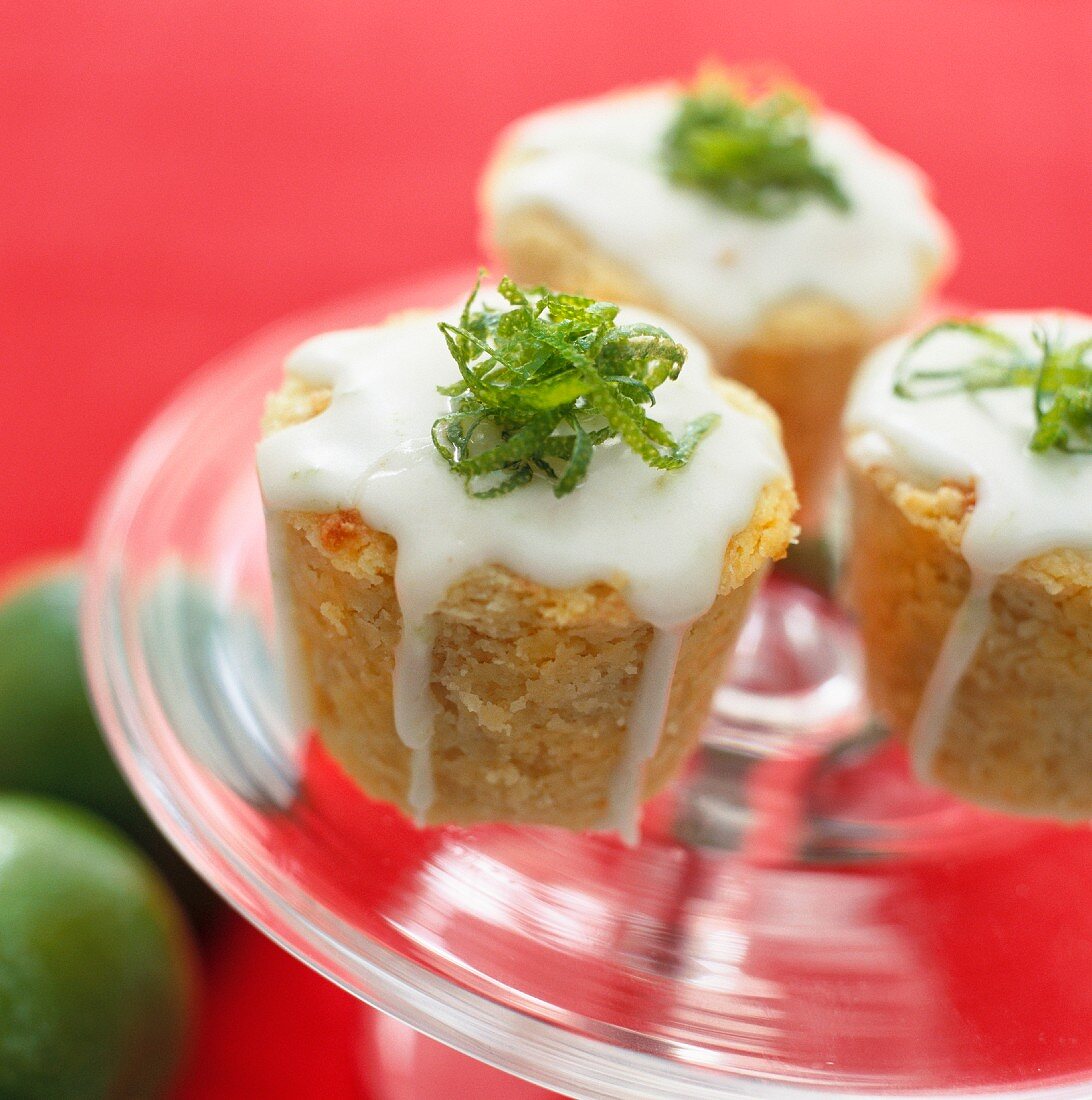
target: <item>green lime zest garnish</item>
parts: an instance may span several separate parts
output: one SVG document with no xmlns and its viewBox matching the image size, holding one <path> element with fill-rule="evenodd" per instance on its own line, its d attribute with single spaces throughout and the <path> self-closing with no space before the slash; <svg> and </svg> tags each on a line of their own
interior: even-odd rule
<svg viewBox="0 0 1092 1100">
<path fill-rule="evenodd" d="M 681 98 L 678 111 L 662 142 L 662 162 L 672 183 L 701 191 L 725 207 L 756 218 L 777 219 L 791 214 L 812 197 L 845 212 L 851 205 L 832 168 L 821 162 L 813 146 L 810 109 L 803 97 L 786 85 L 776 85 L 754 96 L 722 71 L 714 70 L 701 74 L 689 92 Z"/>
<path fill-rule="evenodd" d="M 451 412 L 433 422 L 432 442 L 453 471 L 463 477 L 469 495 L 485 499 L 506 494 L 540 477 L 551 481 L 557 498 L 572 492 L 586 479 L 596 447 L 617 439 L 653 468 L 670 471 L 686 465 L 701 439 L 718 423 L 715 412 L 692 420 L 677 439 L 645 410 L 655 403 L 654 389 L 679 376 L 687 351 L 661 328 L 648 324 L 617 325 L 618 306 L 575 295 L 554 293 L 544 288 L 522 289 L 505 277 L 497 288 L 508 307 L 495 308 L 479 302 L 480 276 L 456 324 L 438 324 L 462 379 L 438 391 L 451 399 Z"/>
<path fill-rule="evenodd" d="M 1037 424 L 1029 444 L 1031 450 L 1040 454 L 1053 449 L 1066 453 L 1092 454 L 1092 338 L 1064 346 L 1041 326 L 1033 332 L 1034 352 L 1030 352 L 1015 339 L 983 323 L 962 319 L 948 319 L 925 331 L 909 344 L 896 370 L 895 394 L 906 399 L 925 399 L 954 393 L 1026 386 L 1030 390 Z M 941 334 L 954 332 L 970 337 L 976 350 L 969 350 L 966 360 L 955 365 L 929 369 L 914 366 L 920 349 Z"/>
</svg>

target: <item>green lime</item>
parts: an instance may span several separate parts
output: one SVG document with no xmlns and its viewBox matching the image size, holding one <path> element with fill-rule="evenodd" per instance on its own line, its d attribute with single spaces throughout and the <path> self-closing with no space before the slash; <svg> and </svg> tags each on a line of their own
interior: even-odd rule
<svg viewBox="0 0 1092 1100">
<path fill-rule="evenodd" d="M 198 925 L 204 928 L 219 911 L 215 896 L 167 843 L 145 813 L 107 749 L 85 688 L 79 637 L 79 609 L 83 580 L 74 560 L 69 559 L 25 572 L 9 582 L 0 599 L 0 791 L 21 791 L 61 798 L 90 808 L 120 827 L 148 852 L 165 873 Z"/>
<path fill-rule="evenodd" d="M 82 583 L 74 564 L 61 563 L 53 568 L 29 573 L 15 581 L 0 604 L 0 789 L 45 793 L 80 803 L 98 812 L 131 833 L 145 829 L 145 815 L 106 748 L 85 690 L 78 634 L 78 614 Z"/>
<path fill-rule="evenodd" d="M 182 915 L 159 875 L 138 849 L 103 821 L 76 807 L 20 794 L 0 796 L 0 1096 L 7 1100 L 84 1100 L 161 1097 L 167 1092 L 185 1049 L 194 992 L 194 950 Z"/>
</svg>

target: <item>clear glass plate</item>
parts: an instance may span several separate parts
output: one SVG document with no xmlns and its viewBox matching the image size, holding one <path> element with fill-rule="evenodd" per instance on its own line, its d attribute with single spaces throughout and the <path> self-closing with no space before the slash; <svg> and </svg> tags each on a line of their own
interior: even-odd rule
<svg viewBox="0 0 1092 1100">
<path fill-rule="evenodd" d="M 464 1053 L 573 1096 L 649 1098 L 953 1095 L 1092 1097 L 1092 830 L 1012 820 L 964 806 L 912 782 L 901 749 L 884 741 L 862 710 L 853 628 L 828 600 L 780 579 L 767 586 L 744 635 L 732 679 L 722 687 L 701 748 L 684 778 L 646 809 L 640 845 L 629 849 L 612 837 L 503 826 L 419 829 L 356 790 L 313 740 L 291 728 L 270 656 L 270 594 L 253 451 L 263 396 L 278 384 L 283 356 L 297 341 L 320 330 L 375 321 L 394 310 L 453 301 L 472 279 L 461 270 L 333 306 L 279 326 L 219 360 L 176 397 L 139 440 L 100 509 L 92 540 L 84 638 L 90 682 L 114 748 L 144 801 L 169 837 L 223 895 L 281 944 L 359 997 Z"/>
</svg>

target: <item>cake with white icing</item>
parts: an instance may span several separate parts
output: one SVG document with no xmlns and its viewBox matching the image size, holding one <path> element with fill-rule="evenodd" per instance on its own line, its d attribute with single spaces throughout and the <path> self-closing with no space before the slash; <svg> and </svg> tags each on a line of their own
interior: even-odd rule
<svg viewBox="0 0 1092 1100">
<path fill-rule="evenodd" d="M 718 177 L 713 154 L 689 173 L 677 165 L 684 106 L 723 96 L 724 78 L 712 77 L 690 90 L 674 84 L 652 86 L 549 109 L 519 121 L 505 133 L 485 174 L 481 195 L 488 245 L 517 280 L 648 306 L 684 323 L 710 348 L 717 368 L 755 389 L 779 412 L 808 527 L 814 525 L 836 454 L 840 411 L 852 374 L 869 348 L 907 324 L 951 260 L 950 232 L 930 202 L 927 183 L 915 166 L 874 141 L 857 123 L 832 112 L 790 106 L 786 122 L 767 123 L 779 92 L 732 112 L 730 123 L 746 129 L 721 135 L 734 151 L 767 126 L 767 144 L 749 160 L 727 163 Z M 689 137 L 702 142 L 719 134 L 714 124 Z M 794 172 L 780 171 L 787 145 L 792 151 Z M 736 177 L 759 181 L 741 196 Z"/>
<path fill-rule="evenodd" d="M 863 369 L 847 409 L 846 424 L 854 508 L 854 528 L 849 590 L 860 623 L 873 705 L 908 742 L 918 776 L 980 803 L 1005 810 L 1071 819 L 1092 818 L 1092 318 L 1044 311 L 1036 314 L 1000 313 L 939 326 L 913 341 L 900 338 L 876 352 Z"/>
<path fill-rule="evenodd" d="M 501 317 L 522 311 L 520 291 L 509 286 L 507 303 L 493 296 L 439 314 L 402 314 L 380 326 L 317 336 L 288 357 L 285 384 L 269 401 L 258 458 L 283 646 L 300 717 L 370 796 L 392 802 L 422 822 L 517 821 L 635 833 L 638 806 L 674 774 L 697 738 L 725 659 L 768 562 L 783 556 L 793 536 L 794 497 L 775 417 L 749 390 L 715 378 L 697 340 L 645 313 L 555 297 L 536 319 L 531 350 Z M 527 431 L 506 419 L 520 401 L 534 413 Z M 502 410 L 483 426 L 478 393 Z M 521 356 L 518 395 L 506 364 Z M 477 388 L 459 390 L 460 370 Z M 653 387 L 656 421 L 647 417 Z"/>
</svg>

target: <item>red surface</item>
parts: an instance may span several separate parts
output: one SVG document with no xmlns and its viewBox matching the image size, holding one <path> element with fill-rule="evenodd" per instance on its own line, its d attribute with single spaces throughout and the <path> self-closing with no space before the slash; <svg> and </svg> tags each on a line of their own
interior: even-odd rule
<svg viewBox="0 0 1092 1100">
<path fill-rule="evenodd" d="M 470 257 L 475 247 L 473 180 L 500 124 L 537 104 L 626 82 L 686 72 L 704 56 L 779 61 L 927 168 L 964 247 L 951 292 L 960 299 L 995 305 L 1059 305 L 1092 311 L 1087 259 L 1092 252 L 1092 117 L 1085 105 L 1092 11 L 1086 0 L 821 0 L 595 4 L 582 0 L 476 3 L 244 0 L 9 1 L 0 5 L 0 341 L 4 432 L 0 437 L 0 564 L 77 543 L 102 482 L 136 431 L 171 389 L 209 357 L 270 319 L 361 285 Z M 187 1097 L 349 1095 L 352 1003 L 240 926 L 215 949 L 207 1028 Z"/>
<path fill-rule="evenodd" d="M 303 1098 L 372 1100 L 356 1083 L 361 1004 L 298 961 L 239 918 L 231 918 L 218 930 L 208 952 L 207 967 L 210 979 L 199 1039 L 189 1072 L 179 1091 L 180 1100 L 236 1100 L 246 1097 L 292 1100 Z"/>
</svg>

